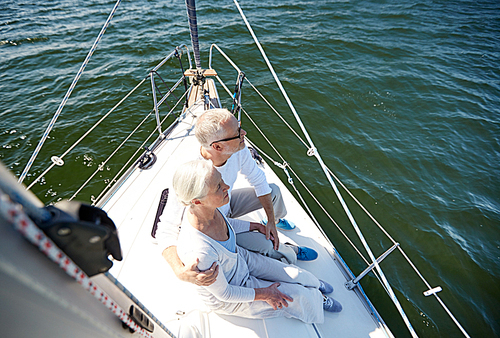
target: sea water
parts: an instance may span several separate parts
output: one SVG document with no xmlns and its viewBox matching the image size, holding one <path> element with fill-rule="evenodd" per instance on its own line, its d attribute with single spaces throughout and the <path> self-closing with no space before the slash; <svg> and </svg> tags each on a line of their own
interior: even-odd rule
<svg viewBox="0 0 500 338">
<path fill-rule="evenodd" d="M 431 287 L 440 286 L 444 289 L 439 295 L 472 337 L 500 336 L 500 105 L 500 3 L 496 1 L 291 1 L 265 2 L 250 0 L 240 3 L 324 161 L 384 227 L 424 275 Z M 79 1 L 2 1 L 0 8 L 0 159 L 15 175 L 20 175 L 114 5 L 114 1 Z M 50 156 L 61 154 L 146 75 L 173 47 L 190 42 L 184 1 L 154 1 L 138 0 L 122 2 L 113 20 L 26 179 L 28 185 L 50 164 Z M 203 64 L 206 68 L 210 43 L 217 43 L 268 97 L 295 129 L 299 129 L 276 87 L 232 1 L 198 1 L 198 22 Z M 152 108 L 152 96 L 145 88 L 128 108 L 115 111 L 112 123 L 101 127 L 64 159 L 70 174 L 50 173 L 32 188 L 46 204 L 67 197 L 81 185 Z M 405 311 L 421 337 L 460 337 L 460 332 L 434 298 L 422 296 L 427 288 L 397 251 L 381 264 Z M 308 149 L 288 136 L 286 127 L 276 122 L 272 112 L 244 85 L 243 108 L 265 124 L 261 127 L 346 232 L 360 245 L 314 157 L 294 162 L 295 154 L 305 154 Z M 394 307 L 373 274 L 361 280 L 365 290 L 397 338 L 409 335 Z M 317 213 L 322 226 L 355 274 L 366 266 L 326 216 Z M 352 209 L 376 256 L 393 245 L 356 206 Z M 96 177 L 104 186 L 118 168 L 107 162 Z M 141 143 L 134 139 L 124 146 L 129 154 L 114 161 L 123 164 Z M 99 193 L 89 186 L 76 197 L 88 202 Z M 244 115 L 243 125 L 251 138 L 262 139 Z M 156 127 L 152 116 L 138 131 L 146 136 Z M 228 74 L 232 91 L 235 74 Z"/>
</svg>

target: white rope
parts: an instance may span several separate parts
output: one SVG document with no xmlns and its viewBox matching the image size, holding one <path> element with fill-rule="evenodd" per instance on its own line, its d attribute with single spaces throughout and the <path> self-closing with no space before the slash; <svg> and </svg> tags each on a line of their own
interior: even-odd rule
<svg viewBox="0 0 500 338">
<path fill-rule="evenodd" d="M 307 187 L 305 184 L 287 163 L 287 165 L 295 176 L 313 199 L 337 228 L 344 237 L 350 244 L 367 265 L 370 265 L 366 259 L 355 245 L 336 222 L 328 212 Z M 302 196 L 293 183 L 289 181 L 300 199 L 304 207 L 306 208 L 309 215 L 317 227 L 322 233 L 324 237 L 330 241 L 328 237 L 322 228 Z M 246 78 L 247 81 L 252 87 L 269 106 L 280 118 L 307 148 L 307 145 L 279 113 L 266 99 L 250 81 Z M 247 117 L 261 135 L 280 158 L 285 164 L 286 162 L 283 157 L 270 141 L 267 137 L 246 111 L 246 110 L 242 108 L 243 111 Z M 284 170 L 285 166 L 274 160 L 268 155 L 254 144 L 251 145 L 258 150 L 258 152 L 266 157 L 277 166 Z M 230 96 L 232 95 L 230 91 L 220 77 L 216 75 L 216 78 Z M 229 61 L 231 60 L 224 54 L 225 58 Z M 215 44 L 214 46 L 222 53 L 222 52 Z M 333 248 L 333 243 L 330 243 Z M 309 155 L 311 148 L 308 152 Z"/>
<path fill-rule="evenodd" d="M 369 265 L 368 261 L 359 250 L 356 246 L 333 218 L 314 195 L 302 180 L 297 174 L 291 167 L 287 162 L 287 166 L 295 177 L 298 179 L 302 186 L 330 220 L 336 227 L 343 236 L 354 249 L 367 265 Z M 314 216 L 308 205 L 305 201 L 302 195 L 293 183 L 291 184 L 296 192 L 305 208 L 317 227 L 321 231 L 323 235 L 330 243 L 334 248 L 334 246 L 331 242 L 319 223 Z M 252 143 L 252 146 L 262 155 L 267 158 L 277 166 L 280 167 L 281 165 L 280 163 L 274 160 L 267 154 L 262 150 Z M 283 157 L 279 153 L 278 154 L 279 157 Z"/>
<path fill-rule="evenodd" d="M 247 77 L 245 79 L 256 92 L 263 100 L 275 113 L 283 122 L 302 143 L 307 149 L 308 146 L 307 144 L 298 134 L 282 116 L 270 103 L 256 87 L 251 83 Z"/>
<path fill-rule="evenodd" d="M 302 186 L 330 220 L 354 249 L 367 265 L 369 265 L 368 261 L 359 250 L 356 246 L 328 212 L 310 190 L 288 163 L 286 165 L 290 170 L 294 176 L 298 179 Z M 352 193 L 333 173 L 330 169 L 328 169 L 332 175 L 342 187 L 380 229 L 394 244 L 396 243 L 390 235 L 359 201 Z M 432 293 L 443 308 L 461 331 L 465 337 L 469 337 L 468 334 L 445 304 L 436 293 Z M 408 263 L 423 282 L 429 290 L 432 288 L 418 269 L 406 254 L 401 246 L 398 246 L 398 249 Z M 307 204 L 304 200 L 302 196 L 293 183 L 291 184 L 316 225 L 326 238 L 329 240 L 322 228 L 314 217 Z M 261 149 L 252 143 L 252 145 L 259 153 L 267 158 L 277 166 L 281 168 L 281 164 L 273 159 Z M 246 111 L 244 111 L 247 116 L 261 134 L 262 132 L 250 117 Z M 380 281 L 385 291 L 388 293 L 387 287 Z M 373 271 L 378 279 L 381 279 L 376 271 Z M 282 160 L 284 158 L 278 153 L 277 153 Z M 265 135 L 261 135 L 266 139 Z"/>
<path fill-rule="evenodd" d="M 289 165 L 288 166 L 295 176 L 313 199 L 344 237 L 350 244 L 367 265 L 369 265 L 368 261 L 336 222 L 333 218 Z M 328 171 L 343 188 L 372 220 L 395 245 L 396 242 L 387 232 L 378 222 L 354 196 L 340 180 L 335 176 L 331 170 L 327 167 Z M 271 104 L 250 81 L 247 76 L 246 80 L 254 90 L 306 147 L 308 146 L 288 123 Z M 431 287 L 413 263 L 407 256 L 400 245 L 397 247 L 400 252 L 428 288 L 431 289 Z M 441 300 L 438 295 L 434 293 L 435 297 L 466 337 L 468 337 L 468 335 L 456 319 L 451 312 Z M 249 114 L 243 109 L 246 115 L 255 127 L 261 134 L 268 143 L 275 151 L 278 156 L 284 161 L 283 157 L 272 144 L 255 122 L 251 118 Z M 293 187 L 313 221 L 322 232 L 323 230 L 310 210 L 307 204 L 292 182 Z M 213 44 L 217 49 L 235 69 L 239 71 L 239 69 L 225 53 L 217 46 Z M 277 162 L 264 152 L 253 144 L 255 148 L 277 166 L 282 166 Z M 316 148 L 312 147 L 307 150 L 307 156 L 316 156 L 317 152 Z M 233 95 L 222 80 L 217 76 L 216 78 L 230 96 Z M 377 279 L 378 278 L 384 289 L 389 294 L 388 290 L 379 276 L 378 271 L 373 271 Z M 323 232 L 326 238 L 328 237 Z"/>
<path fill-rule="evenodd" d="M 109 16 L 85 59 L 61 103 L 49 124 L 40 141 L 19 178 L 18 182 L 22 183 L 32 165 L 45 141 L 48 138 L 49 134 L 53 127 L 62 110 L 65 105 L 82 74 L 102 37 L 106 30 L 116 11 L 121 1 L 122 0 L 118 0 L 112 10 Z"/>
<path fill-rule="evenodd" d="M 369 265 L 368 261 L 336 222 L 333 218 L 312 193 L 301 179 L 293 170 L 287 162 L 287 165 L 295 176 L 313 199 L 344 237 L 350 244 L 367 265 Z M 251 82 L 247 77 L 244 78 L 254 90 L 292 132 L 302 143 L 307 148 L 308 146 L 305 142 L 283 117 L 265 97 Z M 317 227 L 328 240 L 329 241 L 328 237 L 314 216 L 309 207 L 292 181 L 291 184 L 311 218 Z M 242 108 L 243 111 L 247 117 L 261 135 L 268 143 L 268 144 L 280 158 L 284 162 L 286 162 L 283 157 L 247 112 Z M 238 71 L 241 71 L 234 63 L 217 45 L 212 44 L 234 68 Z M 268 155 L 254 144 L 251 145 L 255 148 L 277 166 L 283 169 L 283 166 L 278 162 L 274 160 Z M 216 76 L 216 78 L 230 96 L 233 95 L 219 76 Z M 316 148 L 310 148 L 307 152 L 307 156 L 314 156 L 316 152 Z M 211 61 L 210 63 L 209 62 L 211 68 Z M 330 242 L 332 246 L 334 245 Z"/>
<path fill-rule="evenodd" d="M 329 168 L 328 170 L 335 179 L 358 205 L 365 213 L 378 227 L 386 236 L 389 239 L 396 245 L 396 242 L 385 229 L 365 207 L 361 203 L 341 181 L 334 174 Z M 401 246 L 398 246 L 398 249 L 407 262 L 412 268 L 426 286 L 429 289 L 433 288 L 431 286 L 418 269 L 406 254 Z M 465 330 L 447 307 L 442 301 L 436 293 L 432 293 L 457 326 L 462 332 L 464 336 L 469 337 L 468 333 Z"/>
<path fill-rule="evenodd" d="M 305 184 L 289 165 L 288 166 L 292 172 L 313 199 L 348 242 L 354 249 L 367 265 L 369 265 L 368 261 L 342 229 L 328 212 L 308 188 Z M 260 92 L 246 77 L 245 79 L 258 94 L 284 123 L 296 136 L 303 144 L 307 148 L 308 146 L 282 116 Z M 292 187 L 293 187 L 312 220 L 325 237 L 329 240 L 328 236 L 327 236 L 302 196 L 295 186 L 291 183 Z M 284 163 L 285 161 L 283 157 L 247 112 L 242 108 L 243 111 L 247 117 L 261 135 L 268 143 L 268 144 L 280 158 Z M 254 144 L 251 145 L 257 149 L 257 150 L 277 166 L 281 168 L 281 164 L 273 159 Z M 216 78 L 230 96 L 233 95 L 219 76 L 216 76 Z M 231 59 L 226 55 L 223 52 L 219 47 L 213 44 L 224 57 L 238 70 L 239 70 L 233 63 Z M 316 154 L 316 148 L 309 148 L 306 155 L 311 156 Z M 379 280 L 382 285 L 383 284 L 375 270 L 374 273 Z M 330 242 L 332 246 L 334 245 Z M 345 189 L 348 189 L 344 186 Z"/>
<path fill-rule="evenodd" d="M 378 263 L 356 222 L 343 198 L 328 172 L 319 153 L 317 151 L 315 155 L 327 178 L 335 192 L 342 206 L 353 226 L 377 271 L 378 271 L 383 282 L 386 286 L 390 297 L 398 310 L 408 329 L 412 337 L 418 337 L 403 309 Z M 309 135 L 289 98 L 266 55 L 263 49 L 246 18 L 241 8 L 236 0 L 234 1 L 245 23 L 265 61 L 284 97 L 310 145 L 310 149 L 315 147 Z"/>
</svg>

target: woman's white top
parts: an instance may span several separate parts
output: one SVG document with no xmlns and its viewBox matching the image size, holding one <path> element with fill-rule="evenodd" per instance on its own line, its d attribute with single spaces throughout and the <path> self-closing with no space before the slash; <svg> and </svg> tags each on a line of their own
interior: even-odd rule
<svg viewBox="0 0 500 338">
<path fill-rule="evenodd" d="M 198 257 L 199 261 L 198 268 L 202 271 L 209 269 L 214 262 L 219 263 L 219 273 L 215 282 L 209 286 L 198 287 L 198 291 L 206 304 L 213 310 L 223 307 L 223 302 L 230 303 L 250 302 L 254 300 L 255 296 L 255 292 L 253 288 L 241 287 L 249 277 L 248 267 L 245 260 L 239 252 L 234 235 L 230 238 L 234 243 L 236 252 L 232 252 L 219 242 L 204 234 L 190 225 L 186 217 L 184 217 L 182 225 L 182 230 L 179 235 L 177 249 L 179 257 L 185 265 L 191 265 Z M 230 231 L 234 231 L 224 215 L 221 213 Z"/>
</svg>

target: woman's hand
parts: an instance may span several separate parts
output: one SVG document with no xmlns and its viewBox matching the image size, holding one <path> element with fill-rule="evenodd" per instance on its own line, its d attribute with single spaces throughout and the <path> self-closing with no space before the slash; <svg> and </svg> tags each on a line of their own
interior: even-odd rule
<svg viewBox="0 0 500 338">
<path fill-rule="evenodd" d="M 163 251 L 162 255 L 172 268 L 175 274 L 180 280 L 194 284 L 200 286 L 206 286 L 210 285 L 214 283 L 217 277 L 219 268 L 215 261 L 209 269 L 202 272 L 198 268 L 199 259 L 197 258 L 195 262 L 190 266 L 185 266 L 178 256 L 176 246 L 170 246 Z"/>
<path fill-rule="evenodd" d="M 265 288 L 255 288 L 255 300 L 260 300 L 265 301 L 272 306 L 274 310 L 281 309 L 284 307 L 288 307 L 288 302 L 293 302 L 293 298 L 292 298 L 278 290 L 280 283 L 277 282 Z"/>
</svg>

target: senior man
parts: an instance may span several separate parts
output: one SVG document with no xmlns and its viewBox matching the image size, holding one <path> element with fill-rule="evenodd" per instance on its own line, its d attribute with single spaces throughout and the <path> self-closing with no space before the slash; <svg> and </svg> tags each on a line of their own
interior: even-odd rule
<svg viewBox="0 0 500 338">
<path fill-rule="evenodd" d="M 275 259 L 284 260 L 293 265 L 297 260 L 314 260 L 318 255 L 313 249 L 286 244 L 280 244 L 276 227 L 276 222 L 288 228 L 290 224 L 281 218 L 287 214 L 278 185 L 268 184 L 264 172 L 258 167 L 244 141 L 245 132 L 236 118 L 227 109 L 210 109 L 198 118 L 195 128 L 195 135 L 201 145 L 199 154 L 193 154 L 193 157 L 186 160 L 201 159 L 211 161 L 214 166 L 221 174 L 224 181 L 229 187 L 230 203 L 220 208 L 223 213 L 229 218 L 237 233 L 236 240 L 239 245 L 251 251 L 257 252 Z M 178 278 L 198 285 L 210 285 L 216 278 L 219 268 L 214 264 L 209 270 L 201 272 L 197 267 L 198 262 L 194 262 L 191 266 L 185 266 L 178 256 L 176 244 L 185 209 L 177 200 L 175 193 L 171 193 L 159 222 L 156 236 L 163 256 L 172 268 Z M 236 218 L 262 207 L 267 217 L 266 225 L 260 223 L 244 221 Z M 238 189 L 232 190 L 239 171 L 248 181 L 251 188 Z"/>
</svg>

